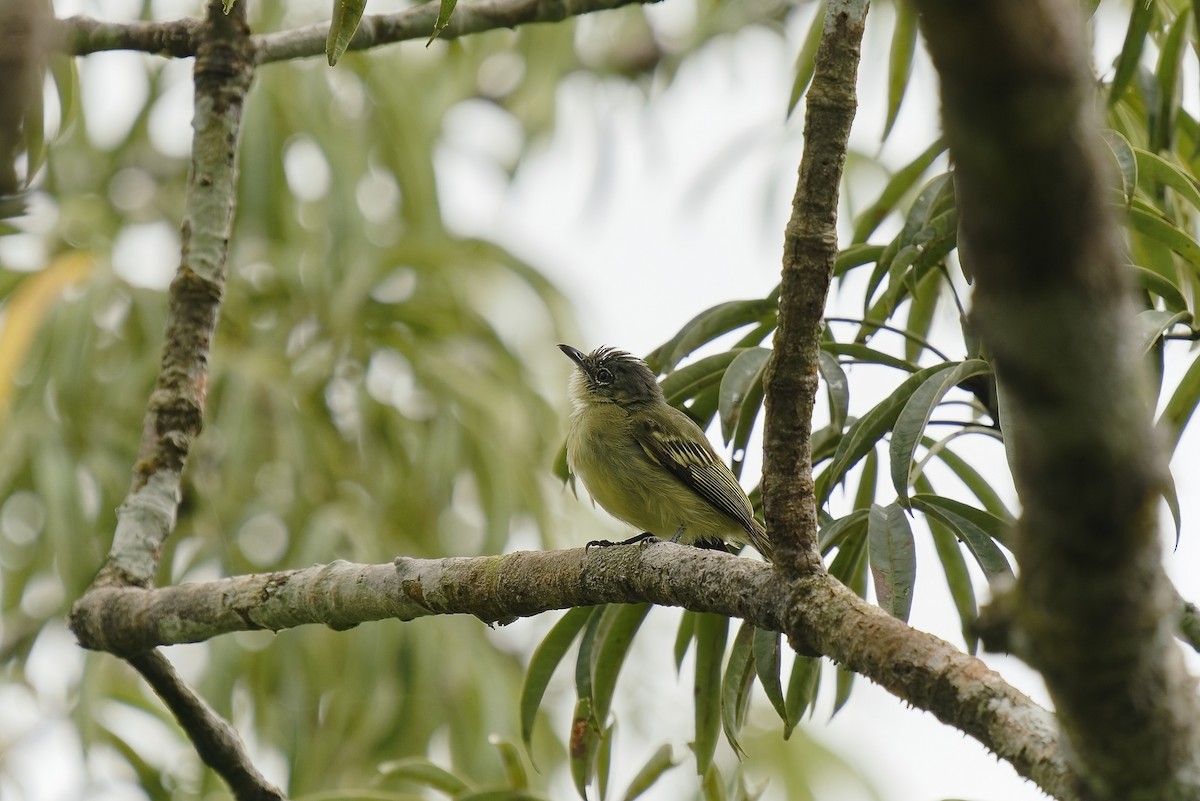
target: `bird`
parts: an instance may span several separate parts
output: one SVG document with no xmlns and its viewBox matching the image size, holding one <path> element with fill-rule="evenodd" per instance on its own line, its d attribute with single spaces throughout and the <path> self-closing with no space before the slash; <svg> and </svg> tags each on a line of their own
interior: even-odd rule
<svg viewBox="0 0 1200 801">
<path fill-rule="evenodd" d="M 581 479 L 594 501 L 614 517 L 643 532 L 622 542 L 594 541 L 589 546 L 627 544 L 655 537 L 678 543 L 724 548 L 725 539 L 751 544 L 769 560 L 773 551 L 764 527 L 754 516 L 753 506 L 730 469 L 717 454 L 704 431 L 683 412 L 668 404 L 654 373 L 644 361 L 624 351 L 604 346 L 586 354 L 571 345 L 559 344 L 560 350 L 576 364 L 568 386 L 572 406 L 567 443 L 567 462 L 571 473 Z"/>
</svg>

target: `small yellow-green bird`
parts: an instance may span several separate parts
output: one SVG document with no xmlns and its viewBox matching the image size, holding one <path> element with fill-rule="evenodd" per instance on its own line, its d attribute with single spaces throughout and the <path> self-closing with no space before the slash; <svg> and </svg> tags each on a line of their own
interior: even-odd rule
<svg viewBox="0 0 1200 801">
<path fill-rule="evenodd" d="M 571 472 L 581 479 L 594 500 L 611 515 L 645 533 L 618 544 L 600 540 L 596 545 L 626 544 L 653 536 L 687 544 L 711 544 L 729 539 L 750 543 L 770 560 L 771 548 L 763 525 L 755 519 L 751 502 L 733 474 L 716 453 L 703 430 L 684 413 L 668 404 L 654 374 L 645 362 L 623 351 L 603 346 L 588 354 L 562 343 L 559 347 L 577 367 L 568 384 L 573 408 L 567 440 L 567 459 Z"/>
</svg>

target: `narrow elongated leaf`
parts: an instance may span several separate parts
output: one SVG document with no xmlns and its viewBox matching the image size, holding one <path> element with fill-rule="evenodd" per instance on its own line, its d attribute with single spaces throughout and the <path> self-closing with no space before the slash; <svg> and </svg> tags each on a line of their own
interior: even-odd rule
<svg viewBox="0 0 1200 801">
<path fill-rule="evenodd" d="M 790 116 L 812 80 L 815 69 L 815 57 L 820 41 L 826 14 L 826 3 L 822 1 L 816 9 L 816 13 L 798 53 L 795 66 L 795 75 L 787 109 L 786 117 Z"/>
<path fill-rule="evenodd" d="M 728 801 L 726 791 L 725 782 L 716 763 L 709 763 L 703 774 L 701 789 L 704 801 Z"/>
<path fill-rule="evenodd" d="M 451 17 L 456 6 L 457 0 L 440 0 L 438 16 L 435 22 L 434 27 L 428 40 L 426 46 L 432 43 L 449 24 Z"/>
<path fill-rule="evenodd" d="M 915 545 L 912 531 L 904 509 L 896 503 L 883 507 L 876 504 L 871 507 L 868 517 L 869 562 L 874 584 L 878 605 L 894 617 L 907 622 L 911 608 L 916 569 Z"/>
<path fill-rule="evenodd" d="M 753 635 L 754 666 L 760 684 L 769 700 L 784 723 L 788 722 L 786 704 L 781 683 L 781 634 L 756 628 Z"/>
<path fill-rule="evenodd" d="M 892 175 L 877 200 L 860 214 L 855 221 L 852 242 L 859 243 L 865 242 L 887 216 L 894 211 L 901 200 L 947 148 L 945 140 L 939 139 L 907 165 Z M 859 245 L 848 248 L 838 256 L 840 262 L 844 254 L 856 254 L 850 258 L 869 255 L 871 247 L 876 250 L 875 260 L 879 259 L 883 247 Z M 845 270 L 838 270 L 835 265 L 835 274 L 839 275 Z M 856 246 L 863 250 L 855 250 Z"/>
<path fill-rule="evenodd" d="M 931 416 L 948 391 L 973 376 L 990 373 L 990 365 L 983 360 L 973 359 L 958 364 L 951 369 L 935 373 L 912 393 L 898 416 L 894 425 L 890 445 L 891 479 L 902 506 L 908 507 L 908 490 L 911 479 L 916 448 L 923 436 Z"/>
<path fill-rule="evenodd" d="M 631 781 L 623 797 L 623 801 L 633 801 L 650 789 L 664 773 L 680 763 L 674 759 L 671 744 L 664 744 L 655 752 L 638 772 Z"/>
<path fill-rule="evenodd" d="M 331 67 L 335 65 L 350 44 L 359 25 L 366 6 L 366 0 L 334 0 L 330 25 L 326 45 L 326 52 L 328 63 Z"/>
<path fill-rule="evenodd" d="M 737 348 L 729 351 L 706 357 L 666 375 L 660 383 L 668 403 L 678 406 L 686 399 L 694 398 L 704 390 L 718 387 L 725 371 L 741 351 Z"/>
<path fill-rule="evenodd" d="M 451 796 L 457 796 L 471 791 L 471 786 L 457 776 L 424 758 L 410 757 L 383 763 L 378 768 L 379 773 L 384 776 L 401 779 L 426 786 Z"/>
<path fill-rule="evenodd" d="M 595 717 L 592 713 L 590 697 L 579 697 L 576 702 L 568 744 L 569 764 L 570 770 L 575 787 L 579 795 L 584 801 L 588 801 L 587 788 L 592 779 L 597 751 L 599 744 L 600 734 Z"/>
<path fill-rule="evenodd" d="M 738 755 L 745 755 L 737 736 L 743 725 L 755 674 L 753 641 L 754 635 L 754 626 L 744 621 L 739 628 L 731 648 L 722 685 L 722 726 L 727 740 Z"/>
<path fill-rule="evenodd" d="M 682 615 L 676 636 L 673 652 L 677 672 L 681 669 L 683 660 L 695 636 L 696 620 L 696 613 L 686 609 Z"/>
<path fill-rule="evenodd" d="M 750 324 L 760 323 L 776 314 L 777 301 L 773 298 L 766 298 L 725 302 L 701 312 L 685 324 L 672 338 L 648 355 L 646 360 L 653 370 L 664 372 L 672 370 L 682 359 L 701 346 L 724 334 Z"/>
<path fill-rule="evenodd" d="M 1179 104 L 1181 63 L 1191 10 L 1185 6 L 1172 22 L 1160 44 L 1156 77 L 1158 85 L 1158 113 L 1151 118 L 1150 135 L 1152 150 L 1159 152 L 1169 150 L 1172 146 L 1173 133 L 1175 128 L 1175 110 Z"/>
<path fill-rule="evenodd" d="M 818 368 L 821 376 L 825 383 L 830 407 L 830 425 L 833 430 L 840 432 L 844 429 L 849 409 L 849 391 L 848 380 L 845 373 L 835 357 L 827 351 L 823 349 L 818 352 Z"/>
<path fill-rule="evenodd" d="M 914 495 L 911 499 L 912 507 L 924 512 L 928 517 L 936 518 L 953 531 L 972 553 L 978 563 L 988 577 L 1013 577 L 1012 569 L 1003 553 L 987 532 L 970 519 L 947 508 L 942 502 L 948 500 L 939 496 L 923 495 Z"/>
<path fill-rule="evenodd" d="M 696 628 L 696 666 L 694 686 L 695 712 L 695 738 L 692 744 L 696 759 L 698 775 L 705 775 L 711 766 L 721 726 L 721 685 L 722 663 L 727 639 L 729 619 L 721 616 L 708 613 L 698 613 Z"/>
<path fill-rule="evenodd" d="M 913 57 L 916 49 L 917 31 L 917 15 L 915 9 L 909 3 L 901 3 L 894 6 L 897 15 L 893 27 L 893 34 L 889 56 L 887 113 L 881 141 L 886 141 L 897 118 L 911 74 Z"/>
<path fill-rule="evenodd" d="M 842 480 L 849 468 L 866 455 L 892 426 L 913 393 L 933 375 L 955 368 L 958 363 L 949 363 L 919 370 L 907 379 L 883 401 L 851 425 L 839 444 L 830 466 L 816 479 L 816 497 L 818 506 L 823 506 L 834 486 Z"/>
<path fill-rule="evenodd" d="M 1006 546 L 1010 546 L 1013 522 L 1011 519 L 1003 519 L 986 511 L 954 499 L 936 495 L 927 495 L 922 497 L 927 507 L 932 505 L 950 514 L 966 519 L 981 530 L 990 538 Z"/>
<path fill-rule="evenodd" d="M 594 657 L 592 686 L 593 708 L 595 716 L 602 726 L 606 724 L 617 680 L 634 636 L 650 610 L 651 604 L 613 604 L 606 609 L 598 631 L 598 646 L 593 649 Z"/>
<path fill-rule="evenodd" d="M 887 247 L 883 245 L 874 245 L 860 242 L 849 246 L 839 252 L 835 260 L 835 265 L 833 275 L 841 279 L 853 268 L 866 264 L 877 263 Z M 890 203 L 886 209 L 879 211 L 880 215 L 864 236 L 864 240 L 886 216 L 893 209 Z M 862 213 L 867 214 L 870 209 Z"/>
<path fill-rule="evenodd" d="M 920 368 L 913 363 L 858 343 L 844 343 L 832 341 L 826 341 L 821 344 L 822 351 L 830 354 L 850 357 L 858 361 L 891 367 L 909 372 L 914 372 Z"/>
<path fill-rule="evenodd" d="M 1138 67 L 1145 39 L 1154 17 L 1156 3 L 1142 1 L 1132 3 L 1132 13 L 1121 52 L 1117 60 L 1115 74 L 1109 90 L 1108 105 L 1113 106 L 1118 102 L 1133 78 Z"/>
<path fill-rule="evenodd" d="M 821 660 L 818 658 L 799 656 L 795 658 L 789 680 L 786 699 L 786 714 L 784 732 L 785 739 L 789 738 L 796 725 L 810 707 L 815 709 L 815 702 L 819 684 Z"/>
<path fill-rule="evenodd" d="M 733 437 L 738 420 L 742 412 L 742 405 L 753 392 L 752 387 L 761 386 L 763 372 L 771 355 L 771 350 L 759 347 L 745 349 L 733 360 L 725 371 L 721 381 L 719 393 L 719 413 L 723 438 L 727 445 Z"/>
<path fill-rule="evenodd" d="M 607 797 L 609 779 L 612 761 L 612 753 L 616 732 L 616 722 L 614 722 L 602 731 L 596 754 L 594 774 L 597 781 L 600 801 L 604 801 Z"/>
<path fill-rule="evenodd" d="M 609 606 L 603 605 L 592 609 L 587 621 L 580 643 L 576 660 L 575 673 L 576 692 L 578 697 L 591 699 L 593 690 L 593 669 L 594 659 L 593 652 L 597 649 L 598 633 L 602 622 Z"/>
<path fill-rule="evenodd" d="M 835 698 L 832 710 L 830 714 L 831 720 L 844 706 L 849 699 L 855 679 L 855 674 L 840 665 L 836 667 L 836 685 Z"/>
<path fill-rule="evenodd" d="M 1188 303 L 1179 287 L 1172 281 L 1159 273 L 1136 265 L 1133 269 L 1136 281 L 1141 288 L 1162 298 L 1167 308 L 1172 311 L 1184 311 L 1188 309 Z"/>
<path fill-rule="evenodd" d="M 510 790 L 522 791 L 528 789 L 528 776 L 518 748 L 511 741 L 492 733 L 488 738 L 489 743 L 496 748 L 504 768 Z"/>
<path fill-rule="evenodd" d="M 946 579 L 948 589 L 960 617 L 962 633 L 969 653 L 975 654 L 978 646 L 978 638 L 974 631 L 974 623 L 978 616 L 978 609 L 970 574 L 954 533 L 938 519 L 933 516 L 927 516 L 926 521 L 930 529 L 933 542 Z"/>
<path fill-rule="evenodd" d="M 861 537 L 865 534 L 869 508 L 856 508 L 853 512 L 826 525 L 821 527 L 819 533 L 819 547 L 822 554 L 826 555 L 835 547 L 840 548 L 844 540 L 851 538 Z"/>
<path fill-rule="evenodd" d="M 1155 309 L 1148 309 L 1137 314 L 1135 323 L 1140 335 L 1140 349 L 1143 354 L 1148 353 L 1164 334 L 1177 324 L 1182 323 L 1190 323 L 1192 319 L 1191 313 L 1186 311 L 1175 312 Z"/>
<path fill-rule="evenodd" d="M 1015 519 L 999 494 L 979 472 L 960 456 L 947 448 L 938 448 L 936 455 L 980 501 L 988 512 L 1005 521 L 1011 526 Z M 939 444 L 927 437 L 922 441 L 926 448 L 933 449 Z"/>
<path fill-rule="evenodd" d="M 1172 163 L 1162 156 L 1140 148 L 1132 147 L 1131 149 L 1136 162 L 1139 185 L 1150 195 L 1156 194 L 1157 184 L 1167 186 L 1176 192 L 1195 209 L 1200 209 L 1200 191 L 1194 179 L 1182 168 Z"/>
<path fill-rule="evenodd" d="M 870 510 L 874 504 L 877 493 L 878 465 L 878 457 L 876 448 L 872 448 L 867 454 L 863 462 L 863 466 L 854 500 L 854 510 Z"/>
<path fill-rule="evenodd" d="M 1157 423 L 1157 427 L 1165 441 L 1169 442 L 1171 453 L 1175 450 L 1183 431 L 1200 401 L 1200 357 L 1193 360 L 1162 412 Z"/>
<path fill-rule="evenodd" d="M 1138 161 L 1133 147 L 1126 137 L 1119 132 L 1111 129 L 1102 130 L 1103 137 L 1113 156 L 1117 167 L 1121 184 L 1120 188 L 1123 204 L 1127 207 L 1131 202 L 1139 184 L 1138 169 Z"/>
<path fill-rule="evenodd" d="M 1136 198 L 1128 211 L 1128 219 L 1132 227 L 1141 234 L 1166 246 L 1179 255 L 1195 270 L 1200 269 L 1200 244 L 1188 233 L 1150 207 L 1143 205 Z"/>
<path fill-rule="evenodd" d="M 567 611 L 551 629 L 535 650 L 526 671 L 520 699 L 520 712 L 522 739 L 528 749 L 530 745 L 534 724 L 547 686 L 553 674 L 568 650 L 588 621 L 593 612 L 591 608 L 579 607 Z"/>
<path fill-rule="evenodd" d="M 926 341 L 942 295 L 942 275 L 937 271 L 930 271 L 919 281 L 916 291 L 913 295 L 906 323 L 906 330 L 911 335 L 905 338 L 905 359 L 915 364 L 919 361 L 926 347 Z"/>
</svg>

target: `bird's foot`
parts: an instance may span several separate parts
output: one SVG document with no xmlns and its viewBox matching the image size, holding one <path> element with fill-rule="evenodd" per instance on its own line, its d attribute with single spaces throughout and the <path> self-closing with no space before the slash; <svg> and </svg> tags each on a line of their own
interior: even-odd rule
<svg viewBox="0 0 1200 801">
<path fill-rule="evenodd" d="M 655 535 L 649 532 L 642 532 L 642 533 L 621 541 L 599 540 L 595 540 L 588 542 L 585 546 L 585 550 L 594 547 L 609 547 L 634 544 L 645 541 L 658 539 Z"/>
</svg>

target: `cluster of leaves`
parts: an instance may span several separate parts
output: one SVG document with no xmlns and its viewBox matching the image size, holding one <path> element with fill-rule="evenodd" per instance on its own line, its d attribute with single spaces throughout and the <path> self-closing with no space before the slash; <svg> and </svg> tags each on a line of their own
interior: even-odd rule
<svg viewBox="0 0 1200 801">
<path fill-rule="evenodd" d="M 870 583 L 879 606 L 907 621 L 917 580 L 914 522 L 923 521 L 961 620 L 963 637 L 971 653 L 978 647 L 974 624 L 978 614 L 971 563 L 989 580 L 1013 576 L 1007 552 L 1014 516 L 984 472 L 952 447 L 960 437 L 974 435 L 1004 442 L 994 375 L 970 328 L 958 297 L 972 276 L 958 249 L 952 172 L 936 172 L 946 148 L 940 139 L 890 176 L 876 198 L 854 217 L 834 270 L 839 283 L 858 270 L 866 275 L 859 317 L 828 317 L 819 360 L 829 415 L 812 439 L 816 491 L 822 522 L 818 541 L 832 574 L 865 598 Z M 1127 36 L 1110 81 L 1099 88 L 1108 101 L 1108 140 L 1119 180 L 1112 197 L 1124 210 L 1133 277 L 1138 285 L 1140 345 L 1154 369 L 1163 403 L 1158 425 L 1173 448 L 1200 400 L 1200 358 L 1192 357 L 1181 381 L 1173 389 L 1162 385 L 1168 341 L 1200 339 L 1194 316 L 1200 282 L 1200 244 L 1195 235 L 1200 205 L 1200 122 L 1180 106 L 1182 61 L 1200 51 L 1200 19 L 1190 3 L 1140 2 L 1133 4 Z M 765 298 L 723 303 L 699 314 L 646 358 L 661 375 L 666 398 L 706 428 L 717 422 L 739 476 L 763 400 L 762 378 L 770 353 L 763 345 L 776 326 L 776 293 Z M 742 629 L 725 655 L 725 628 L 719 633 L 720 647 L 713 660 L 697 660 L 695 757 L 702 777 L 710 764 L 718 719 L 735 751 L 751 685 L 757 680 L 783 722 L 786 736 L 815 701 L 821 674 L 818 660 L 796 657 L 785 690 L 781 686 L 778 642 L 766 633 Z M 891 132 L 909 84 L 918 33 L 910 6 L 898 5 L 888 66 L 886 119 L 882 139 Z M 851 416 L 849 364 L 891 368 L 904 376 L 884 398 L 858 417 Z M 794 109 L 809 83 L 823 16 L 819 11 L 800 52 L 790 107 Z M 937 333 L 963 356 L 954 359 L 928 341 L 941 305 L 954 301 L 960 326 L 956 334 Z M 966 492 L 968 500 L 939 493 L 927 469 L 936 459 Z M 700 615 L 685 617 L 676 643 L 702 642 Z M 853 675 L 838 668 L 833 709 L 838 710 L 848 699 Z M 881 449 L 885 452 L 893 499 L 881 504 Z M 587 732 L 602 739 L 610 724 L 594 710 Z M 527 691 L 547 662 L 536 659 L 527 676 L 526 703 L 541 696 Z M 835 503 L 834 490 L 847 482 L 857 484 L 844 503 Z M 1155 69 L 1142 66 L 1147 42 L 1159 51 Z M 1179 530 L 1181 514 L 1172 488 L 1165 494 Z M 885 220 L 897 231 L 890 239 L 877 237 Z M 948 435 L 934 436 L 930 423 L 952 428 Z M 595 776 L 604 768 L 588 762 Z"/>
</svg>

